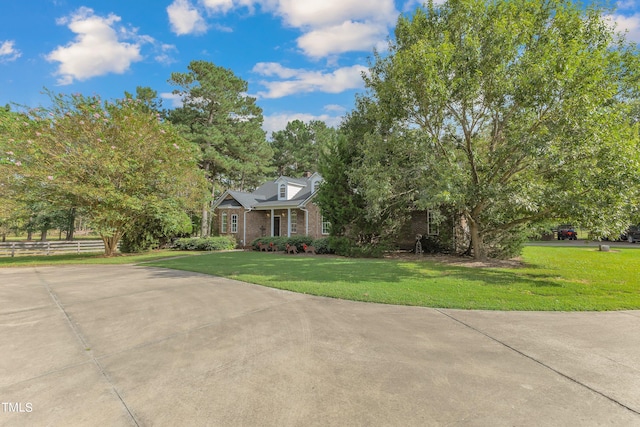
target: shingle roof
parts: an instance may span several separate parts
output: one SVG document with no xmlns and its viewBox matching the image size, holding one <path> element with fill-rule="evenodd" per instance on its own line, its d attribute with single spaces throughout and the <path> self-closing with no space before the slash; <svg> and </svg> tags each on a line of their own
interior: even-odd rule
<svg viewBox="0 0 640 427">
<path fill-rule="evenodd" d="M 240 207 L 225 198 L 229 195 L 245 208 L 251 209 L 287 207 L 299 206 L 305 203 L 313 194 L 312 182 L 323 178 L 316 173 L 307 178 L 292 178 L 283 176 L 273 181 L 266 182 L 251 193 L 230 190 L 224 193 L 214 204 L 214 208 L 219 207 Z M 294 197 L 288 200 L 278 200 L 278 182 L 282 181 L 303 187 Z"/>
</svg>

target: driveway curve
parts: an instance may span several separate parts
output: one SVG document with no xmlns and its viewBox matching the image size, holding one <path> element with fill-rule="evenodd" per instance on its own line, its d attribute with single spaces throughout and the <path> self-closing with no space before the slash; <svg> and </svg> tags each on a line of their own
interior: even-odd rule
<svg viewBox="0 0 640 427">
<path fill-rule="evenodd" d="M 449 310 L 360 303 L 298 294 L 200 274 L 137 266 L 68 266 L 0 269 L 0 425 L 218 426 L 435 425 L 640 425 L 640 311 L 584 313 L 501 312 Z"/>
</svg>

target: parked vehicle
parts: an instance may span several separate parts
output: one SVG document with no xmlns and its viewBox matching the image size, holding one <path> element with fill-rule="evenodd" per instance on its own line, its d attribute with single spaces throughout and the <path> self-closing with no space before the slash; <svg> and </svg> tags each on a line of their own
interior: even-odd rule
<svg viewBox="0 0 640 427">
<path fill-rule="evenodd" d="M 561 225 L 555 230 L 557 233 L 557 239 L 560 240 L 577 240 L 577 233 L 572 225 Z"/>
<path fill-rule="evenodd" d="M 622 241 L 626 241 L 632 243 L 640 242 L 640 225 L 636 226 L 632 226 L 627 229 L 622 235 L 621 233 L 620 240 Z"/>
</svg>

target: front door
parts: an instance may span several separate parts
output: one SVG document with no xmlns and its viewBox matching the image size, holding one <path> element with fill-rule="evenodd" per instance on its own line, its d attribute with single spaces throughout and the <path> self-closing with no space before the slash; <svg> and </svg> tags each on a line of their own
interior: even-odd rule
<svg viewBox="0 0 640 427">
<path fill-rule="evenodd" d="M 280 236 L 280 216 L 274 216 L 273 221 L 273 236 Z"/>
</svg>

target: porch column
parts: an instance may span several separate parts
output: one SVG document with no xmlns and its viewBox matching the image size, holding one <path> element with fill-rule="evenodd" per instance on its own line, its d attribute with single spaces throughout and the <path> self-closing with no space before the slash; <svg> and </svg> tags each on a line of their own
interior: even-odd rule
<svg viewBox="0 0 640 427">
<path fill-rule="evenodd" d="M 287 211 L 287 237 L 289 238 L 291 235 L 291 208 L 288 208 Z"/>
<path fill-rule="evenodd" d="M 273 237 L 274 235 L 274 209 L 271 209 L 270 219 L 271 217 L 270 226 L 271 230 L 270 237 Z"/>
</svg>

